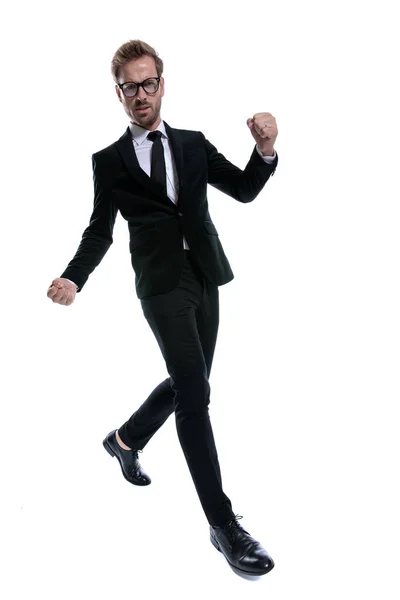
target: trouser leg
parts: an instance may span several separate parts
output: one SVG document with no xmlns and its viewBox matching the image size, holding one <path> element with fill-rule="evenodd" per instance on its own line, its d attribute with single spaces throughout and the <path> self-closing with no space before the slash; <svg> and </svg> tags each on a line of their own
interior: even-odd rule
<svg viewBox="0 0 400 600">
<path fill-rule="evenodd" d="M 165 294 L 142 299 L 143 312 L 160 346 L 170 377 L 160 384 L 143 404 L 119 430 L 121 438 L 129 447 L 142 448 L 174 410 L 178 437 L 203 508 L 209 523 L 220 524 L 233 516 L 230 499 L 223 493 L 220 468 L 209 414 L 210 392 L 209 378 L 216 341 L 219 319 L 218 288 L 202 280 L 192 262 L 186 259 L 181 279 L 177 287 Z"/>
</svg>

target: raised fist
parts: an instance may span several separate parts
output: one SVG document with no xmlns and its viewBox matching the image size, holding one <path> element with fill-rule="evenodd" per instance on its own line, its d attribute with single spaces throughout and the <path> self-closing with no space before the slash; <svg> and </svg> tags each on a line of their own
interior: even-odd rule
<svg viewBox="0 0 400 600">
<path fill-rule="evenodd" d="M 75 283 L 72 282 L 65 278 L 55 278 L 52 282 L 47 291 L 47 295 L 53 302 L 68 306 L 74 301 L 78 287 Z"/>
</svg>

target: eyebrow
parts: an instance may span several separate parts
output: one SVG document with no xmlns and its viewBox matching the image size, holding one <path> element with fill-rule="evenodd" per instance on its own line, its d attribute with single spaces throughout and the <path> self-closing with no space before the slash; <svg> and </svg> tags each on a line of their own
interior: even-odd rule
<svg viewBox="0 0 400 600">
<path fill-rule="evenodd" d="M 132 80 L 128 80 L 124 82 L 123 81 L 123 85 L 125 83 L 133 83 L 137 84 L 138 83 L 142 83 L 148 79 L 153 78 L 157 79 L 159 77 L 157 76 L 150 76 L 146 78 L 140 82 L 136 82 Z"/>
</svg>

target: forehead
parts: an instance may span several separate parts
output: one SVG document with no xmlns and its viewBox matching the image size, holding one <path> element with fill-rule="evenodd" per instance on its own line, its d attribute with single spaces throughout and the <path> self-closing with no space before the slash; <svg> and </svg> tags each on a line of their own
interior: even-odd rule
<svg viewBox="0 0 400 600">
<path fill-rule="evenodd" d="M 156 77 L 157 73 L 153 57 L 148 56 L 144 56 L 138 59 L 133 60 L 125 64 L 120 70 L 120 79 L 124 81 L 141 81 L 149 77 Z"/>
</svg>

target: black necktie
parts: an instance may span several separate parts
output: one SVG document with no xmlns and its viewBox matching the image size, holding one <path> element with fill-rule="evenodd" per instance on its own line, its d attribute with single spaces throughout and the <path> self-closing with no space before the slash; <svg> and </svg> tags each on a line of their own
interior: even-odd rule
<svg viewBox="0 0 400 600">
<path fill-rule="evenodd" d="M 162 131 L 157 130 L 149 133 L 147 137 L 153 142 L 151 157 L 151 178 L 162 186 L 162 190 L 167 194 L 166 179 L 166 172 L 163 145 L 161 139 Z"/>
</svg>

